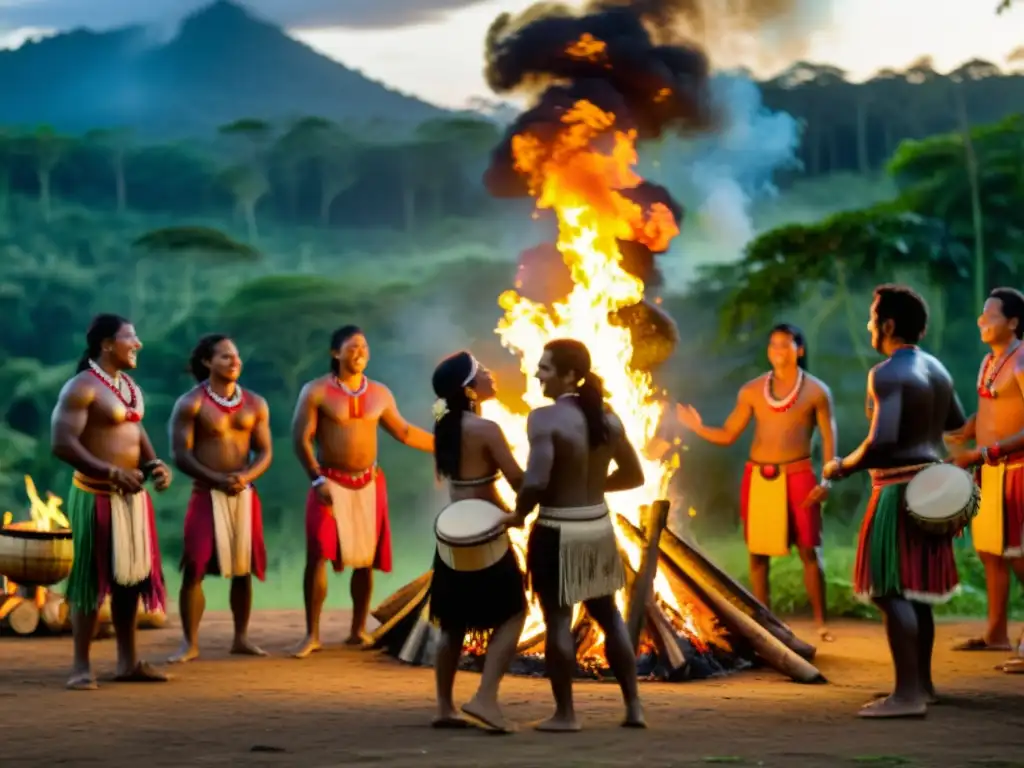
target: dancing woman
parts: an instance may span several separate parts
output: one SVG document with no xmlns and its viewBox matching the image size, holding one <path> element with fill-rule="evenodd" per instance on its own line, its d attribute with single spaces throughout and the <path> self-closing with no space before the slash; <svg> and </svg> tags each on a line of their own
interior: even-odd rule
<svg viewBox="0 0 1024 768">
<path fill-rule="evenodd" d="M 526 606 L 523 575 L 511 548 L 501 560 L 480 571 L 458 571 L 449 566 L 435 553 L 430 603 L 431 619 L 441 627 L 441 640 L 435 666 L 438 712 L 434 728 L 464 727 L 467 723 L 458 717 L 453 702 L 454 680 L 467 631 L 492 631 L 479 687 L 473 698 L 462 707 L 462 712 L 496 730 L 510 731 L 497 702 L 498 687 L 515 654 L 525 620 Z M 435 459 L 437 475 L 448 482 L 451 503 L 467 499 L 482 499 L 508 512 L 497 491 L 496 484 L 503 474 L 513 490 L 518 491 L 524 476 L 499 425 L 478 415 L 480 403 L 496 396 L 492 375 L 467 352 L 458 352 L 440 363 L 433 374 L 432 386 L 439 399 L 435 404 Z M 509 512 L 509 522 L 516 520 Z"/>
</svg>

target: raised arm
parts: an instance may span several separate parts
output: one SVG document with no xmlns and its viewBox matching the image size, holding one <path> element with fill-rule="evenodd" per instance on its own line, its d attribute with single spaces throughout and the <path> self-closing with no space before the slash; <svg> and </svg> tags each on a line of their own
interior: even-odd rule
<svg viewBox="0 0 1024 768">
<path fill-rule="evenodd" d="M 543 410 L 531 412 L 527 421 L 527 435 L 529 443 L 529 455 L 523 481 L 516 500 L 516 514 L 522 518 L 531 512 L 537 505 L 543 493 L 548 487 L 554 462 L 554 447 L 553 436 L 550 425 L 545 423 Z"/>
<path fill-rule="evenodd" d="M 393 438 L 409 447 L 426 452 L 432 453 L 434 449 L 434 438 L 432 434 L 407 422 L 400 413 L 392 393 L 384 387 L 387 400 L 381 415 L 381 425 Z"/>
<path fill-rule="evenodd" d="M 749 401 L 745 387 L 739 393 L 733 410 L 727 418 L 722 427 L 711 427 L 704 425 L 698 412 L 690 406 L 676 405 L 677 415 L 682 424 L 703 439 L 716 445 L 725 446 L 733 445 L 747 427 L 753 415 L 753 409 Z"/>
<path fill-rule="evenodd" d="M 523 483 L 524 472 L 514 457 L 500 425 L 489 421 L 485 435 L 486 448 L 493 462 L 503 474 L 513 491 L 519 492 Z"/>
<path fill-rule="evenodd" d="M 834 461 L 826 467 L 826 476 L 842 476 L 869 469 L 883 467 L 883 458 L 887 452 L 886 449 L 896 444 L 899 436 L 899 427 L 902 411 L 902 387 L 899 381 L 887 371 L 887 365 L 883 364 L 871 370 L 868 377 L 868 389 L 872 402 L 872 420 L 868 435 L 861 445 L 846 457 Z M 834 471 L 838 463 L 838 472 Z"/>
<path fill-rule="evenodd" d="M 272 442 L 270 428 L 268 402 L 264 399 L 259 397 L 256 418 L 250 441 L 251 460 L 245 471 L 243 479 L 245 484 L 253 482 L 263 475 L 270 466 L 272 459 Z"/>
<path fill-rule="evenodd" d="M 88 411 L 95 397 L 95 391 L 76 377 L 67 382 L 61 391 L 51 419 L 51 450 L 54 456 L 90 478 L 105 479 L 110 477 L 115 469 L 113 465 L 101 460 L 92 454 L 82 445 L 80 440 L 88 421 Z"/>
<path fill-rule="evenodd" d="M 644 476 L 639 457 L 635 448 L 628 439 L 623 425 L 616 415 L 608 413 L 608 416 L 612 443 L 613 457 L 616 467 L 608 476 L 605 483 L 605 492 L 615 492 L 628 490 L 642 486 L 644 482 Z"/>
<path fill-rule="evenodd" d="M 816 423 L 822 442 L 822 459 L 824 464 L 830 461 L 836 456 L 836 443 L 837 429 L 834 414 L 833 403 L 830 390 L 822 384 L 822 391 L 815 405 Z"/>
<path fill-rule="evenodd" d="M 180 397 L 175 404 L 170 419 L 170 438 L 173 460 L 176 466 L 186 475 L 223 491 L 227 483 L 226 476 L 208 469 L 196 459 L 193 453 L 194 448 L 195 424 L 202 402 L 193 391 Z"/>
<path fill-rule="evenodd" d="M 292 436 L 293 448 L 298 459 L 311 481 L 315 481 L 320 475 L 320 467 L 315 455 L 314 441 L 317 425 L 319 402 L 319 388 L 315 382 L 309 382 L 301 389 L 296 405 L 292 423 Z"/>
</svg>

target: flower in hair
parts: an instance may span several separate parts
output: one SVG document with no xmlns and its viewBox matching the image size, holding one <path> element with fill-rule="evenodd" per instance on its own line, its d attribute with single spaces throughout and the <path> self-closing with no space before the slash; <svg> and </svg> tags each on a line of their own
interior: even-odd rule
<svg viewBox="0 0 1024 768">
<path fill-rule="evenodd" d="M 447 402 L 444 398 L 440 398 L 432 405 L 432 411 L 435 421 L 440 421 L 443 417 L 449 413 Z"/>
</svg>

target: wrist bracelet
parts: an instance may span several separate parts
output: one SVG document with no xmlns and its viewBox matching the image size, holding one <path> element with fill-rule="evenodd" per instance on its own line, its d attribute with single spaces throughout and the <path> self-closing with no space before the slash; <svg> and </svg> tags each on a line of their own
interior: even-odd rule
<svg viewBox="0 0 1024 768">
<path fill-rule="evenodd" d="M 316 488 L 322 485 L 326 482 L 326 478 L 322 475 L 318 475 L 311 483 L 311 487 Z"/>
<path fill-rule="evenodd" d="M 819 481 L 818 485 L 822 488 L 827 490 L 831 488 L 832 484 L 832 480 L 822 477 Z"/>
</svg>

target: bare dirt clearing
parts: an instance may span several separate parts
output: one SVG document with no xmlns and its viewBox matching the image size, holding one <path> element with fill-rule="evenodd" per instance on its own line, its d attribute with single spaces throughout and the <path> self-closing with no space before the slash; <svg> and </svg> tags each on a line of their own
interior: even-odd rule
<svg viewBox="0 0 1024 768">
<path fill-rule="evenodd" d="M 639 732 L 617 728 L 622 709 L 616 685 L 584 682 L 576 686 L 577 705 L 586 730 L 579 734 L 552 735 L 533 732 L 528 725 L 550 714 L 550 693 L 545 679 L 506 678 L 501 696 L 509 717 L 521 725 L 521 733 L 498 737 L 477 731 L 437 731 L 428 727 L 433 711 L 432 670 L 408 667 L 380 654 L 341 648 L 348 617 L 336 611 L 327 618 L 324 637 L 334 644 L 305 661 L 293 660 L 283 654 L 302 634 L 301 612 L 263 612 L 254 616 L 253 639 L 275 655 L 266 659 L 227 656 L 231 617 L 224 614 L 207 615 L 201 634 L 204 658 L 173 670 L 170 684 L 129 685 L 107 682 L 113 670 L 114 643 L 102 640 L 93 650 L 102 689 L 94 693 L 64 691 L 71 651 L 70 639 L 0 639 L 0 705 L 7 737 L 0 753 L 4 767 L 61 763 L 88 766 L 248 764 L 290 766 L 560 766 L 678 765 L 722 763 L 774 766 L 815 765 L 1024 766 L 1021 750 L 1024 676 L 1004 675 L 993 668 L 1006 654 L 950 652 L 951 640 L 977 629 L 975 624 L 941 623 L 936 656 L 937 683 L 948 701 L 931 709 L 926 720 L 868 722 L 853 717 L 858 707 L 890 684 L 891 672 L 880 624 L 842 623 L 835 625 L 836 643 L 819 645 L 818 665 L 830 684 L 809 686 L 792 683 L 771 671 L 749 671 L 710 681 L 675 684 L 647 683 L 642 686 L 650 728 Z M 166 629 L 140 632 L 140 641 L 147 659 L 161 662 L 178 647 L 176 616 Z M 461 672 L 456 687 L 461 701 L 471 694 L 478 676 Z M 802 637 L 813 638 L 810 626 L 796 622 L 794 628 Z"/>
</svg>

